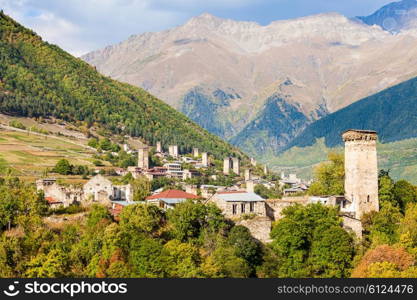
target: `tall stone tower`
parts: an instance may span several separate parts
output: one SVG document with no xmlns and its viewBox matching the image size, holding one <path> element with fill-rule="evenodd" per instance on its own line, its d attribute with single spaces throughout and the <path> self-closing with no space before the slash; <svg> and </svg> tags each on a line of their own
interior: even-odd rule
<svg viewBox="0 0 417 300">
<path fill-rule="evenodd" d="M 149 169 L 149 148 L 147 147 L 142 147 L 138 149 L 138 167 L 144 169 Z"/>
<path fill-rule="evenodd" d="M 231 161 L 230 157 L 226 157 L 228 158 L 224 158 L 223 170 L 223 174 L 228 175 L 230 174 L 231 162 Z"/>
<path fill-rule="evenodd" d="M 355 213 L 355 218 L 359 219 L 366 213 L 379 210 L 378 187 L 378 177 L 377 154 L 376 148 L 377 134 L 375 131 L 365 130 L 348 130 L 342 135 L 345 146 L 345 198 L 351 202 L 352 209 Z"/>
<path fill-rule="evenodd" d="M 202 155 L 202 164 L 204 167 L 208 167 L 209 163 L 208 154 L 207 152 L 203 152 Z"/>
<path fill-rule="evenodd" d="M 162 144 L 159 140 L 156 144 L 156 152 L 161 153 L 162 153 Z"/>
</svg>

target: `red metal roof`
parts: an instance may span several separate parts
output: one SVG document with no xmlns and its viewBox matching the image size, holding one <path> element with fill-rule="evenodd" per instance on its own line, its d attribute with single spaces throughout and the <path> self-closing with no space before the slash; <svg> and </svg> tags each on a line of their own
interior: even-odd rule
<svg viewBox="0 0 417 300">
<path fill-rule="evenodd" d="M 187 199 L 198 199 L 199 197 L 195 195 L 181 191 L 182 190 L 168 190 L 163 192 L 147 197 L 146 200 L 158 199 L 163 198 L 171 198 L 178 199 L 182 198 Z"/>
<path fill-rule="evenodd" d="M 52 197 L 45 197 L 45 200 L 50 204 L 61 203 L 63 202 L 59 201 L 56 200 Z"/>
</svg>

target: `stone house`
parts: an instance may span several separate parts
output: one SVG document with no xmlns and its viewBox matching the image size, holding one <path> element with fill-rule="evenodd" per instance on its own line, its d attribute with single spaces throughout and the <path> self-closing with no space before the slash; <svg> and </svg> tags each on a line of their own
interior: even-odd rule
<svg viewBox="0 0 417 300">
<path fill-rule="evenodd" d="M 150 196 L 145 199 L 147 203 L 155 205 L 163 209 L 171 209 L 175 207 L 176 205 L 185 201 L 188 199 L 194 199 L 196 200 L 200 198 L 198 196 L 184 192 L 185 191 L 175 190 L 169 190 Z"/>
<path fill-rule="evenodd" d="M 185 201 L 188 199 L 197 199 L 201 198 L 196 195 L 184 192 L 185 191 L 177 190 L 168 190 L 150 196 L 146 198 L 146 202 L 150 204 L 156 205 L 161 208 L 166 210 L 167 209 L 171 209 L 175 207 L 176 205 Z"/>
<path fill-rule="evenodd" d="M 223 212 L 226 217 L 231 218 L 235 218 L 243 216 L 241 215 L 254 214 L 260 216 L 266 216 L 266 206 L 265 199 L 256 194 L 252 192 L 240 191 L 228 191 L 226 192 L 218 192 L 209 199 L 209 202 L 215 203 Z"/>
</svg>

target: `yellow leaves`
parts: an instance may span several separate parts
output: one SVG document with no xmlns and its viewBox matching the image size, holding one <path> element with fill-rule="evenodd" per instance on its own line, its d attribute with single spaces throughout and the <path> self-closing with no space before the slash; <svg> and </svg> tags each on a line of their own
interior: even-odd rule
<svg viewBox="0 0 417 300">
<path fill-rule="evenodd" d="M 368 273 L 367 277 L 370 278 L 396 278 L 400 277 L 400 273 L 402 273 L 397 270 L 397 266 L 393 263 L 388 262 L 384 261 L 385 262 L 378 262 L 371 264 L 368 268 Z"/>
</svg>

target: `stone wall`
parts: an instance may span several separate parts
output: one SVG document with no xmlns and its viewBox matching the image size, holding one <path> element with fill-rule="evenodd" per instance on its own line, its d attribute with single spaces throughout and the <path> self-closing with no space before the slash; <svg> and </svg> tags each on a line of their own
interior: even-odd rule
<svg viewBox="0 0 417 300">
<path fill-rule="evenodd" d="M 49 182 L 48 184 L 44 184 L 42 179 L 37 182 L 37 190 L 41 190 L 44 192 L 44 196 L 52 198 L 57 202 L 61 202 L 64 207 L 68 206 L 75 202 L 79 202 L 80 203 L 84 201 L 84 194 L 82 188 L 74 186 L 69 185 L 69 186 L 59 184 L 55 182 Z"/>
<path fill-rule="evenodd" d="M 286 197 L 282 199 L 273 200 L 271 199 L 266 201 L 266 214 L 270 219 L 274 221 L 278 220 L 282 218 L 282 211 L 287 207 L 297 204 L 303 205 L 307 205 L 308 201 L 308 198 L 304 196 L 300 197 Z"/>
<path fill-rule="evenodd" d="M 362 237 L 362 231 L 363 229 L 361 221 L 351 217 L 347 216 L 342 216 L 343 222 L 343 226 L 345 230 L 353 232 L 359 238 L 357 239 L 361 239 Z"/>
<path fill-rule="evenodd" d="M 256 218 L 245 220 L 240 220 L 235 222 L 236 225 L 241 225 L 247 227 L 251 233 L 253 237 L 260 241 L 264 243 L 267 243 L 271 241 L 270 236 L 271 229 L 272 225 L 272 221 L 269 218 L 265 217 L 256 217 Z"/>
</svg>

